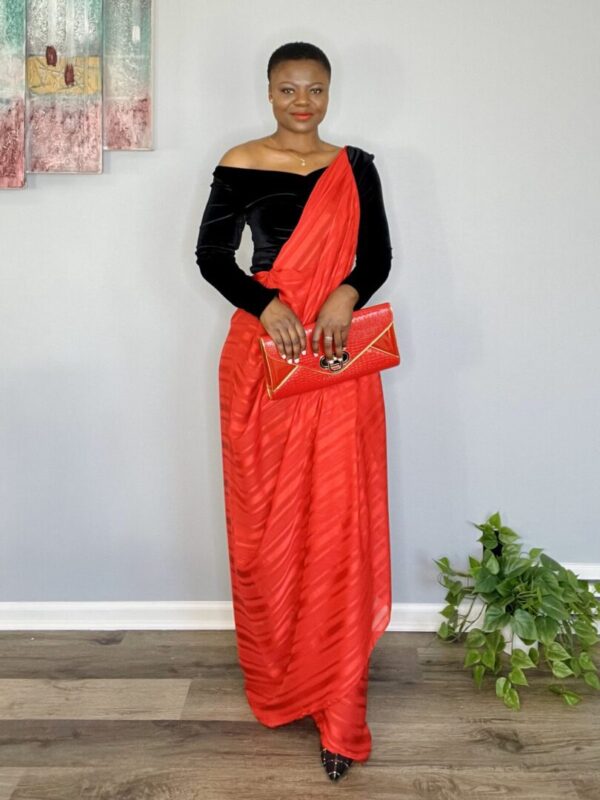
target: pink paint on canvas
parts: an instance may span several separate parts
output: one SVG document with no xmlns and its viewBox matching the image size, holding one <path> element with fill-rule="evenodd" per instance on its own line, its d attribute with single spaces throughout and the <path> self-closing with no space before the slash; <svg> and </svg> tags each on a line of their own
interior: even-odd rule
<svg viewBox="0 0 600 800">
<path fill-rule="evenodd" d="M 100 101 L 82 103 L 75 97 L 72 102 L 62 97 L 59 103 L 49 102 L 37 102 L 32 105 L 29 115 L 27 132 L 29 161 L 28 168 L 30 172 L 87 172 L 98 173 L 102 171 L 102 106 Z"/>
<path fill-rule="evenodd" d="M 25 183 L 24 156 L 24 129 L 25 111 L 23 99 L 17 99 L 0 106 L 0 188 L 22 188 Z"/>
<path fill-rule="evenodd" d="M 104 132 L 105 148 L 113 150 L 150 149 L 152 145 L 151 106 L 150 98 L 146 97 L 133 101 L 122 101 L 112 100 L 105 103 L 105 128 Z"/>
</svg>

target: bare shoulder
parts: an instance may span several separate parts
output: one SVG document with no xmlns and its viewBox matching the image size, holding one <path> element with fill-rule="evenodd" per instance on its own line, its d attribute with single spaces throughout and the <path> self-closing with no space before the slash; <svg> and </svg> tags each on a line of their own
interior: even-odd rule
<svg viewBox="0 0 600 800">
<path fill-rule="evenodd" d="M 219 162 L 219 165 L 226 166 L 247 168 L 252 166 L 252 154 L 248 147 L 248 143 L 242 143 L 231 148 L 224 153 Z"/>
<path fill-rule="evenodd" d="M 220 165 L 227 166 L 245 168 L 255 168 L 268 167 L 268 152 L 264 144 L 266 137 L 259 139 L 249 140 L 231 148 L 223 155 L 219 163 Z"/>
<path fill-rule="evenodd" d="M 259 167 L 263 165 L 265 160 L 265 140 L 269 137 L 264 137 L 257 139 L 249 140 L 233 147 L 226 151 L 220 160 L 219 164 L 223 166 L 227 166 L 247 168 Z"/>
</svg>

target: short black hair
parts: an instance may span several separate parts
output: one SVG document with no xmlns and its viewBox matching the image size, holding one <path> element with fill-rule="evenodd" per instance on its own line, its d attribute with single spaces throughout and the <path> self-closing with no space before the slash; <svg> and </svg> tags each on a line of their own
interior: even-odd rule
<svg viewBox="0 0 600 800">
<path fill-rule="evenodd" d="M 267 76 L 269 81 L 273 68 L 283 62 L 290 60 L 310 59 L 318 61 L 327 71 L 329 79 L 331 79 L 331 65 L 325 53 L 318 47 L 310 43 L 302 42 L 291 42 L 280 46 L 270 56 L 267 69 Z"/>
</svg>

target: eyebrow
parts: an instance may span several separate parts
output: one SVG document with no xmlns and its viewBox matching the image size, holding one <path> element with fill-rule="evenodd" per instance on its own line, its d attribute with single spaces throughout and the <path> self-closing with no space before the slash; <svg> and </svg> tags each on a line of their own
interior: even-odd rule
<svg viewBox="0 0 600 800">
<path fill-rule="evenodd" d="M 277 85 L 281 85 L 289 83 L 294 84 L 296 83 L 293 81 L 282 81 L 277 84 Z M 324 83 L 319 81 L 318 81 L 310 84 L 309 83 L 310 86 L 319 85 L 324 85 Z"/>
</svg>

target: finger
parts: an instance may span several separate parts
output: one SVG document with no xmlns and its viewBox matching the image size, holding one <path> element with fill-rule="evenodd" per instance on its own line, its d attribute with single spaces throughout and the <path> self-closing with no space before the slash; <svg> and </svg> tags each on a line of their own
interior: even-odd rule
<svg viewBox="0 0 600 800">
<path fill-rule="evenodd" d="M 322 325 L 318 322 L 317 322 L 313 331 L 311 342 L 312 350 L 314 356 L 318 356 L 319 352 L 319 347 L 322 330 Z"/>
<path fill-rule="evenodd" d="M 306 355 L 306 332 L 299 320 L 296 323 L 296 330 L 298 334 L 300 350 L 302 355 Z"/>
<path fill-rule="evenodd" d="M 292 358 L 295 363 L 299 362 L 300 348 L 300 341 L 299 336 L 294 323 L 292 323 L 288 328 L 288 334 L 290 338 L 292 345 Z"/>
<path fill-rule="evenodd" d="M 349 333 L 350 327 L 351 326 L 344 326 L 341 328 L 342 344 L 342 350 L 345 350 L 347 346 L 347 341 Z"/>
<path fill-rule="evenodd" d="M 342 339 L 342 333 L 340 327 L 336 327 L 333 332 L 334 338 L 334 343 L 336 355 L 338 358 L 342 358 L 343 354 Z"/>
<path fill-rule="evenodd" d="M 286 355 L 284 342 L 279 330 L 273 331 L 272 337 L 282 358 L 286 359 Z"/>
<path fill-rule="evenodd" d="M 286 359 L 289 363 L 293 363 L 292 355 L 293 353 L 293 349 L 292 344 L 287 328 L 281 328 L 280 330 L 284 345 Z"/>
<path fill-rule="evenodd" d="M 333 329 L 330 325 L 324 326 L 324 348 L 325 354 L 328 360 L 333 360 Z"/>
</svg>

